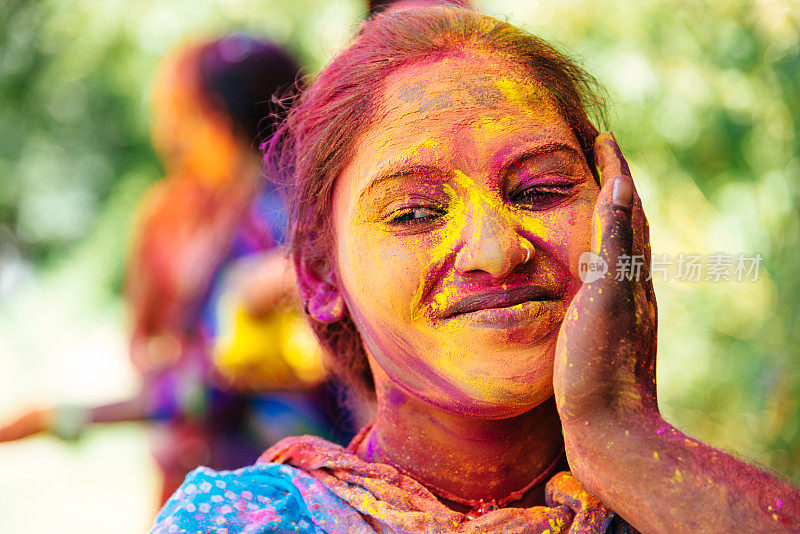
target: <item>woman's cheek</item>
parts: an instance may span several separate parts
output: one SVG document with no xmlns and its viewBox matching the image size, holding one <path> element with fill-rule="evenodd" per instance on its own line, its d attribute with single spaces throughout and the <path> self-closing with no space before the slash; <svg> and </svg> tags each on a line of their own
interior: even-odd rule
<svg viewBox="0 0 800 534">
<path fill-rule="evenodd" d="M 368 319 L 395 324 L 406 316 L 416 287 L 416 282 L 419 277 L 417 263 L 419 259 L 414 248 L 410 249 L 394 236 L 376 236 L 365 231 L 351 234 L 360 238 L 350 241 L 348 285 L 350 295 L 358 295 L 361 302 L 362 314 L 366 313 Z"/>
<path fill-rule="evenodd" d="M 572 278 L 572 291 L 576 293 L 582 283 L 579 277 L 580 258 L 583 253 L 591 251 L 592 217 L 594 204 L 588 200 L 575 205 L 570 217 L 560 232 L 565 234 L 563 238 L 567 247 L 566 254 L 566 266 Z"/>
<path fill-rule="evenodd" d="M 526 221 L 526 228 L 540 228 L 533 236 L 540 251 L 556 262 L 543 261 L 539 264 L 543 266 L 548 265 L 555 270 L 550 274 L 561 281 L 568 277 L 567 283 L 571 292 L 575 292 L 580 285 L 578 277 L 578 264 L 582 253 L 591 250 L 591 218 L 593 210 L 593 204 L 582 197 L 576 201 L 561 208 L 544 213 L 535 214 L 535 222 Z"/>
<path fill-rule="evenodd" d="M 528 237 L 535 245 L 541 254 L 545 254 L 560 263 L 565 263 L 571 248 L 570 240 L 574 238 L 572 234 L 574 230 L 568 222 L 571 218 L 572 207 L 569 208 L 536 213 L 528 216 L 528 220 L 525 221 L 525 227 L 530 233 Z M 542 264 L 551 262 L 538 262 Z"/>
<path fill-rule="evenodd" d="M 371 287 L 374 283 L 370 275 L 375 270 L 374 263 L 374 250 L 367 239 L 359 240 L 354 237 L 360 233 L 349 232 L 340 235 L 338 240 L 337 261 L 340 278 L 339 282 L 348 296 L 348 306 L 355 309 L 350 310 L 352 314 L 362 315 L 368 305 L 363 296 L 371 294 Z"/>
<path fill-rule="evenodd" d="M 387 249 L 387 261 L 384 265 L 381 275 L 381 281 L 387 294 L 387 304 L 395 316 L 403 322 L 413 322 L 416 301 L 415 296 L 428 260 L 425 248 L 418 240 L 403 240 L 389 243 Z"/>
</svg>

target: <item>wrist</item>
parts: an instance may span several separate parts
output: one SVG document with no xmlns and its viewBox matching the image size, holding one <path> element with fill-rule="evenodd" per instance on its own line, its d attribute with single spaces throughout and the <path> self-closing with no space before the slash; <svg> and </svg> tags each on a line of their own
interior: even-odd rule
<svg viewBox="0 0 800 534">
<path fill-rule="evenodd" d="M 673 427 L 666 422 L 657 411 L 649 410 L 625 411 L 599 410 L 579 420 L 574 419 L 562 424 L 566 451 L 570 466 L 578 479 L 589 487 L 593 487 L 592 479 L 602 480 L 607 472 L 620 467 L 630 461 L 634 461 L 638 451 L 649 449 L 653 436 L 670 431 Z"/>
</svg>

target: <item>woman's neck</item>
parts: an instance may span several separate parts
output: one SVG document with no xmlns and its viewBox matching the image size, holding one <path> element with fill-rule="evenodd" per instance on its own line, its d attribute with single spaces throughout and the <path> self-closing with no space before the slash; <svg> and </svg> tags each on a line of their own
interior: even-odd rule
<svg viewBox="0 0 800 534">
<path fill-rule="evenodd" d="M 525 487 L 551 468 L 555 462 L 566 465 L 563 456 L 564 445 L 559 417 L 552 398 L 526 413 L 510 418 L 495 420 L 473 418 L 442 410 L 410 394 L 392 382 L 376 365 L 374 369 L 378 408 L 376 421 L 370 433 L 358 448 L 357 454 L 366 461 L 387 463 L 412 476 L 441 497 L 456 496 L 461 500 L 503 501 L 512 493 Z M 519 500 L 508 506 L 544 505 L 544 486 L 547 476 Z"/>
</svg>

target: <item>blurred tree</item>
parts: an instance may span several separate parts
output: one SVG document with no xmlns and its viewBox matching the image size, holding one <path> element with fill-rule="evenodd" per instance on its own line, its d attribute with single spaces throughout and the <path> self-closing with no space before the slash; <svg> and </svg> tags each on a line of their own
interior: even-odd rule
<svg viewBox="0 0 800 534">
<path fill-rule="evenodd" d="M 78 37 L 82 23 L 67 28 L 53 24 L 52 14 L 45 3 L 12 0 L 2 6 L 0 38 L 0 133 L 4 140 L 0 153 L 0 168 L 5 176 L 0 185 L 0 224 L 12 229 L 17 245 L 29 259 L 40 265 L 63 254 L 92 230 L 98 213 L 119 181 L 140 171 L 156 178 L 157 162 L 147 140 L 146 122 L 140 111 L 141 86 L 131 86 L 125 82 L 135 64 L 137 45 L 124 33 L 107 35 L 105 39 L 89 42 Z"/>
</svg>

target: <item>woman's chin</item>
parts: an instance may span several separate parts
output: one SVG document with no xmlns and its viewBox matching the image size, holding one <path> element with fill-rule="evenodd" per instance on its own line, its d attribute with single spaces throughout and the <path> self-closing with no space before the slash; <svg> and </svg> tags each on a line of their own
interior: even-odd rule
<svg viewBox="0 0 800 534">
<path fill-rule="evenodd" d="M 515 416 L 534 408 L 553 395 L 553 365 L 557 332 L 536 346 L 522 348 L 518 346 L 486 346 L 480 343 L 469 343 L 470 352 L 456 351 L 440 353 L 437 359 L 428 363 L 434 375 L 438 375 L 439 379 L 429 384 L 433 387 L 418 391 L 439 407 L 466 416 L 495 419 Z"/>
<path fill-rule="evenodd" d="M 547 380 L 524 381 L 507 379 L 496 379 L 490 383 L 486 381 L 476 384 L 462 384 L 461 390 L 458 395 L 445 396 L 439 400 L 434 400 L 434 404 L 438 404 L 440 408 L 461 416 L 482 419 L 503 419 L 517 416 L 527 412 L 539 406 L 553 395 L 552 373 Z"/>
</svg>

